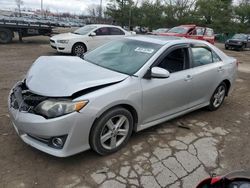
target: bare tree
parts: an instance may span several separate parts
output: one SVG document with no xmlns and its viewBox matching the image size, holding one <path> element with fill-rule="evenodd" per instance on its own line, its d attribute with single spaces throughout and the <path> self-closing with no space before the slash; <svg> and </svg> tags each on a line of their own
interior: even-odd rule
<svg viewBox="0 0 250 188">
<path fill-rule="evenodd" d="M 21 5 L 25 4 L 24 3 L 23 0 L 15 0 L 18 10 L 20 18 L 21 16 Z"/>
<path fill-rule="evenodd" d="M 100 14 L 101 9 L 99 5 L 98 5 L 93 4 L 89 6 L 87 10 L 89 16 L 93 17 L 97 17 L 100 16 L 101 12 Z"/>
</svg>

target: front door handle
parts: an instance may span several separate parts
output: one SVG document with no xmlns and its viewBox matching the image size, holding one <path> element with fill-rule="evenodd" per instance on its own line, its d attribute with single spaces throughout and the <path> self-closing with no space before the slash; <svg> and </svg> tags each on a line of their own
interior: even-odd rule
<svg viewBox="0 0 250 188">
<path fill-rule="evenodd" d="M 185 79 L 183 80 L 188 81 L 192 80 L 193 77 L 191 75 L 187 75 Z"/>
</svg>

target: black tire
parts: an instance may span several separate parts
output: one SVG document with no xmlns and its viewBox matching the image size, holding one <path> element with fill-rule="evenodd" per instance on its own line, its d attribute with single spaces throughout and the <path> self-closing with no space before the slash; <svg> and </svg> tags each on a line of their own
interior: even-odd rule
<svg viewBox="0 0 250 188">
<path fill-rule="evenodd" d="M 6 44 L 11 42 L 13 37 L 13 32 L 11 30 L 3 28 L 0 28 L 0 43 Z"/>
<path fill-rule="evenodd" d="M 128 141 L 132 133 L 134 123 L 132 114 L 127 110 L 121 107 L 116 107 L 104 113 L 94 124 L 91 130 L 89 140 L 91 148 L 96 152 L 101 155 L 105 155 L 113 153 L 117 151 L 127 144 Z M 102 143 L 101 138 L 104 137 L 103 132 L 105 132 L 105 128 L 107 130 L 105 134 L 107 136 L 108 132 L 112 132 L 111 135 L 113 133 L 110 128 L 109 130 L 109 126 L 107 126 L 108 122 L 114 118 L 114 119 L 119 117 L 119 116 L 127 118 L 125 123 L 128 128 L 126 134 L 127 135 L 123 137 L 117 134 L 110 137 L 110 147 L 112 144 L 112 138 L 115 137 L 118 145 L 113 148 L 109 148 L 105 147 L 106 143 L 108 146 L 109 142 L 109 139 L 108 139 Z M 121 137 L 119 141 L 118 137 Z"/>
<path fill-rule="evenodd" d="M 229 47 L 225 45 L 225 49 L 228 50 L 229 48 Z"/>
<path fill-rule="evenodd" d="M 81 57 L 87 50 L 85 45 L 81 43 L 77 43 L 73 45 L 72 49 L 72 53 L 73 55 Z"/>
<path fill-rule="evenodd" d="M 244 51 L 245 47 L 246 49 L 246 44 L 243 44 L 240 49 L 242 51 Z"/>
<path fill-rule="evenodd" d="M 210 105 L 209 103 L 208 108 L 210 111 L 214 111 L 216 110 L 223 104 L 227 91 L 228 88 L 227 87 L 225 83 L 223 81 L 215 90 L 213 94 L 210 99 Z M 219 98 L 218 94 L 220 89 L 223 88 L 224 93 L 223 96 L 222 96 Z M 216 101 L 214 100 L 218 100 L 219 103 L 216 104 Z M 217 95 L 218 97 L 219 99 L 217 99 Z"/>
</svg>

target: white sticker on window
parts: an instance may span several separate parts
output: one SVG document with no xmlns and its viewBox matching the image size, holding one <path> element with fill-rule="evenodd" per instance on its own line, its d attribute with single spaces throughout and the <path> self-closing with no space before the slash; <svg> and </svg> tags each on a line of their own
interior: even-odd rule
<svg viewBox="0 0 250 188">
<path fill-rule="evenodd" d="M 135 50 L 137 52 L 146 53 L 150 54 L 154 52 L 154 49 L 146 48 L 137 47 Z"/>
</svg>

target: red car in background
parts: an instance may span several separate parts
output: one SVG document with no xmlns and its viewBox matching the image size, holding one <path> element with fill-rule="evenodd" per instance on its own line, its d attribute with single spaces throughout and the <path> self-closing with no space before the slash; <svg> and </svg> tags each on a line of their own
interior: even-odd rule
<svg viewBox="0 0 250 188">
<path fill-rule="evenodd" d="M 204 40 L 212 44 L 214 44 L 215 40 L 214 32 L 213 29 L 205 27 L 201 27 L 194 25 L 183 25 L 175 27 L 174 27 L 166 32 L 167 33 L 161 33 L 158 35 L 165 36 L 174 36 L 190 38 L 194 39 L 203 40 Z"/>
</svg>

